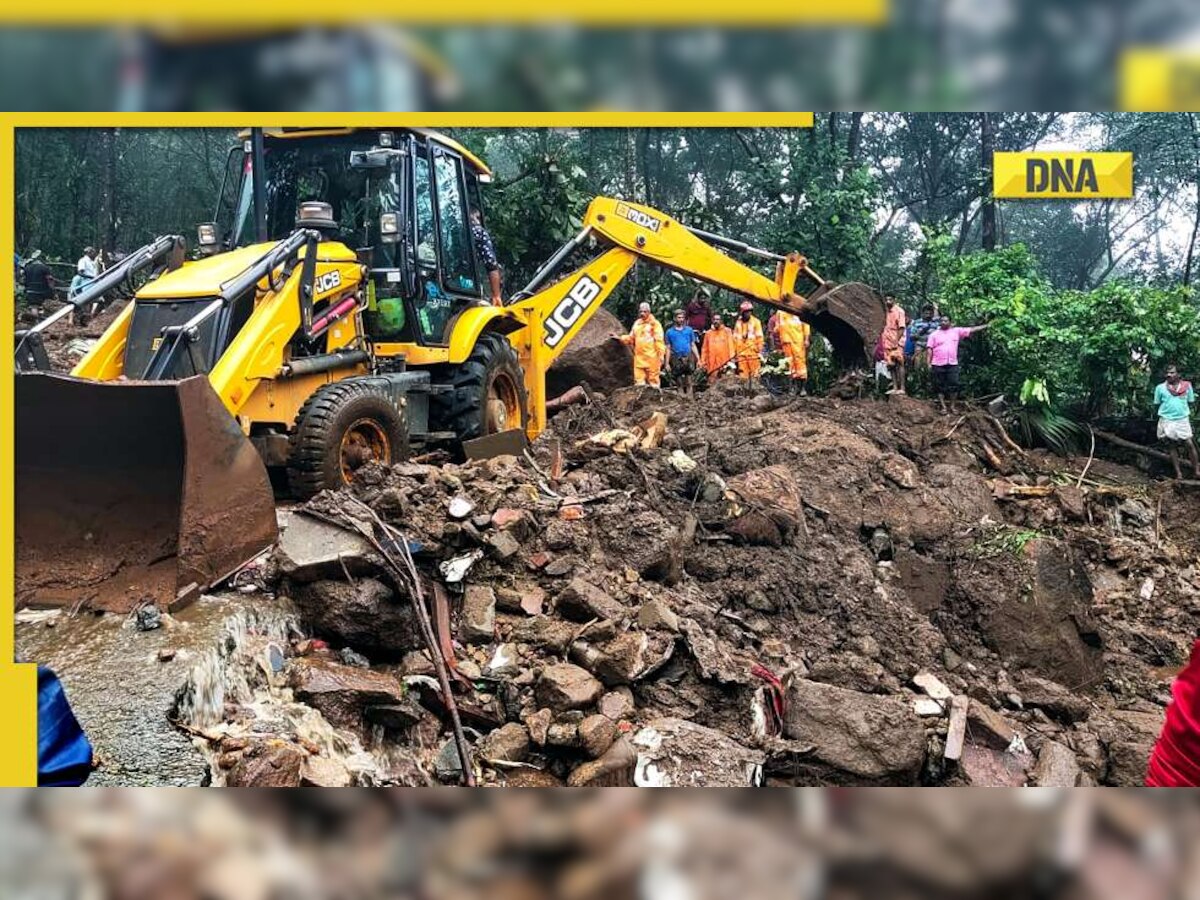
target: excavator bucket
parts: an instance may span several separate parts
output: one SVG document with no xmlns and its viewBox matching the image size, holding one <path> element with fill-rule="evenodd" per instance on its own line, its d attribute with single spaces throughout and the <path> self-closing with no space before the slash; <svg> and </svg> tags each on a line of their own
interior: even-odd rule
<svg viewBox="0 0 1200 900">
<path fill-rule="evenodd" d="M 147 603 L 171 610 L 225 577 L 275 541 L 276 523 L 272 490 L 262 461 L 203 376 L 161 382 L 98 382 L 47 374 L 25 374 L 15 377 L 15 469 L 16 601 L 20 606 L 56 606 L 125 612 Z"/>
<path fill-rule="evenodd" d="M 831 343 L 837 363 L 846 367 L 862 365 L 871 359 L 874 348 L 886 321 L 886 307 L 883 296 L 868 285 L 854 281 L 853 283 L 823 285 L 805 300 L 806 316 L 811 325 Z"/>
</svg>

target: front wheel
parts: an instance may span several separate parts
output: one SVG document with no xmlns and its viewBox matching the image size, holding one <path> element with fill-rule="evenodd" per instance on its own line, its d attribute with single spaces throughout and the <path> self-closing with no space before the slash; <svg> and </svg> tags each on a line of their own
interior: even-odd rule
<svg viewBox="0 0 1200 900">
<path fill-rule="evenodd" d="M 409 440 L 406 420 L 387 392 L 373 385 L 351 379 L 323 386 L 313 393 L 301 408 L 292 440 L 288 468 L 289 491 L 298 499 L 306 499 L 325 489 L 333 489 L 353 483 L 359 469 L 371 462 L 390 464 L 401 461 L 409 456 Z"/>
<path fill-rule="evenodd" d="M 433 395 L 431 414 L 437 431 L 451 431 L 462 441 L 526 426 L 526 397 L 523 372 L 513 345 L 502 334 L 482 334 L 468 358 L 461 365 L 441 367 L 434 378 L 452 385 L 452 391 Z"/>
</svg>

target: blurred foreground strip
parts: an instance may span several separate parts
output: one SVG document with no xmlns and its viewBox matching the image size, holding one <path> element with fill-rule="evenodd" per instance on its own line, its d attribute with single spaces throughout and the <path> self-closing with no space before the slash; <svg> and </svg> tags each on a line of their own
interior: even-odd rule
<svg viewBox="0 0 1200 900">
<path fill-rule="evenodd" d="M 7 793 L 3 798 L 3 876 L 9 897 L 182 898 L 233 900 L 261 898 L 406 897 L 595 900 L 631 897 L 678 898 L 964 897 L 1024 895 L 1079 898 L 1192 898 L 1200 878 L 1200 810 L 1186 795 L 1124 790 L 974 792 L 960 789 L 928 793 L 899 789 L 861 791 L 813 789 L 786 792 L 651 792 L 625 789 L 572 792 L 390 790 L 186 793 L 163 789 Z"/>
</svg>

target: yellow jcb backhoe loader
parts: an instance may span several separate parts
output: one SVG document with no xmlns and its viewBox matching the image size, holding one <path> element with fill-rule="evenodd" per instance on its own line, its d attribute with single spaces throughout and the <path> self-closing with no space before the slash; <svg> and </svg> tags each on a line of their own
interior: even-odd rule
<svg viewBox="0 0 1200 900">
<path fill-rule="evenodd" d="M 645 205 L 603 197 L 591 201 L 579 234 L 560 249 L 504 307 L 488 304 L 468 217 L 490 170 L 466 149 L 434 131 L 253 131 L 234 152 L 214 221 L 198 226 L 198 259 L 178 264 L 179 238 L 161 238 L 76 300 L 89 303 L 114 281 L 160 266 L 69 376 L 46 374 L 39 333 L 20 337 L 16 399 L 17 603 L 125 610 L 147 601 L 168 607 L 213 584 L 274 541 L 276 531 L 271 476 L 300 498 L 347 483 L 366 461 L 399 462 L 413 445 L 448 441 L 467 449 L 534 438 L 546 425 L 546 371 L 639 259 L 654 263 L 808 319 L 847 361 L 862 357 L 883 326 L 884 303 L 864 284 L 826 285 L 798 253 L 779 255 L 689 227 Z M 749 254 L 775 264 L 771 278 L 737 261 L 729 253 Z M 590 252 L 590 259 L 571 270 L 572 259 Z"/>
</svg>

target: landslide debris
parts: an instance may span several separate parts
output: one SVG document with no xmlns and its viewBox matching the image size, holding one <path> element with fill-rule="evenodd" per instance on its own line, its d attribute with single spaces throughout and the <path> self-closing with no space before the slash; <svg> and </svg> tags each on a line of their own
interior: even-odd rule
<svg viewBox="0 0 1200 900">
<path fill-rule="evenodd" d="M 406 537 L 433 604 L 453 666 L 456 696 L 481 782 L 524 785 L 985 784 L 1139 784 L 1174 675 L 1200 625 L 1200 515 L 1195 492 L 1098 459 L 1080 484 L 1083 462 L 1015 450 L 982 411 L 945 415 L 915 399 L 747 398 L 720 384 L 692 401 L 650 390 L 618 389 L 603 403 L 566 408 L 526 458 L 502 457 L 458 465 L 413 462 L 366 470 L 351 492 Z M 399 748 L 407 763 L 379 783 L 457 782 L 462 772 L 410 604 L 369 546 L 315 516 L 339 509 L 339 494 L 322 494 L 294 513 L 269 571 L 272 588 L 295 602 L 305 637 L 290 641 L 279 679 L 288 700 L 317 707 L 356 745 Z M 337 656 L 346 649 L 367 658 L 371 669 L 350 669 Z M 229 761 L 238 777 L 263 768 Z M 293 752 L 279 763 L 293 781 Z"/>
</svg>

